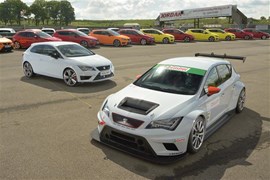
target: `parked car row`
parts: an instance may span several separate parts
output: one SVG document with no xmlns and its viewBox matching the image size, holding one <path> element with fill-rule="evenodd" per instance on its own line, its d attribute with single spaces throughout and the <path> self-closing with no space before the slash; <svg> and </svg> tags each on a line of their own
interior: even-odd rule
<svg viewBox="0 0 270 180">
<path fill-rule="evenodd" d="M 96 47 L 100 45 L 112 45 L 116 47 L 122 46 L 126 46 L 132 44 L 139 44 L 144 45 L 149 44 L 162 43 L 164 44 L 173 43 L 176 41 L 190 42 L 195 40 L 196 41 L 206 41 L 213 42 L 223 40 L 227 41 L 231 41 L 237 39 L 243 39 L 248 40 L 256 38 L 262 39 L 266 39 L 270 37 L 270 35 L 267 33 L 248 28 L 242 30 L 235 28 L 229 28 L 224 30 L 220 29 L 189 29 L 185 32 L 178 29 L 172 28 L 168 28 L 161 30 L 150 28 L 152 29 L 141 29 L 140 31 L 135 29 L 121 29 L 117 28 L 99 29 L 93 30 L 91 31 L 87 28 L 69 29 L 55 30 L 52 28 L 43 28 L 41 29 L 28 29 L 20 31 L 13 35 L 12 39 L 13 43 L 10 45 L 5 45 L 5 47 L 11 46 L 17 49 L 22 48 L 27 48 L 33 43 L 39 42 L 54 41 L 67 41 L 79 43 L 81 45 L 88 48 Z M 2 43 L 0 50 L 7 50 Z M 5 28 L 5 32 L 6 30 L 9 28 Z"/>
</svg>

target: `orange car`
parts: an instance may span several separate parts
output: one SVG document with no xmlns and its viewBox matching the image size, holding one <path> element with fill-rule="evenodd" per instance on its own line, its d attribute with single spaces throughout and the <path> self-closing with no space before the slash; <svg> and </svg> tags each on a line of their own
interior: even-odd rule
<svg viewBox="0 0 270 180">
<path fill-rule="evenodd" d="M 114 31 L 105 29 L 100 29 L 98 30 L 94 30 L 89 33 L 89 35 L 94 37 L 98 39 L 100 43 L 100 44 L 107 45 L 114 45 L 116 47 L 122 46 L 126 46 L 131 43 L 131 41 L 129 37 L 122 35 Z"/>
<path fill-rule="evenodd" d="M 13 43 L 10 39 L 3 37 L 0 35 L 0 51 L 2 52 L 3 51 L 7 51 L 8 52 L 12 51 L 13 47 L 14 49 L 14 44 Z"/>
</svg>

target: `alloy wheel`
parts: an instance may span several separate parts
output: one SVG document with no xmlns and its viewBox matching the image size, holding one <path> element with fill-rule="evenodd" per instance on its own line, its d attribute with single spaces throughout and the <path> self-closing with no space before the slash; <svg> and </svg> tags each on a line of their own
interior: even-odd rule
<svg viewBox="0 0 270 180">
<path fill-rule="evenodd" d="M 74 70 L 70 69 L 66 69 L 63 74 L 63 78 L 66 85 L 71 86 L 75 86 L 77 83 L 77 76 Z"/>
<path fill-rule="evenodd" d="M 31 64 L 29 62 L 25 62 L 23 65 L 23 70 L 26 77 L 28 78 L 32 77 L 34 73 L 33 74 L 33 70 Z"/>
</svg>

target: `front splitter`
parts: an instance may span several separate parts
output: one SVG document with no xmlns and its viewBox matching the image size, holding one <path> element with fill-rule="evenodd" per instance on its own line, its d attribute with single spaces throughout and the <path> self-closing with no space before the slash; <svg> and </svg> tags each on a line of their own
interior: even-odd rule
<svg viewBox="0 0 270 180">
<path fill-rule="evenodd" d="M 187 156 L 188 153 L 180 154 L 182 155 L 170 156 L 160 156 L 152 155 L 152 156 L 144 154 L 116 143 L 108 143 L 100 140 L 98 129 L 97 128 L 90 133 L 92 139 L 110 147 L 118 150 L 129 154 L 133 156 L 147 161 L 152 163 L 159 164 L 171 164 L 176 162 L 182 159 Z"/>
</svg>

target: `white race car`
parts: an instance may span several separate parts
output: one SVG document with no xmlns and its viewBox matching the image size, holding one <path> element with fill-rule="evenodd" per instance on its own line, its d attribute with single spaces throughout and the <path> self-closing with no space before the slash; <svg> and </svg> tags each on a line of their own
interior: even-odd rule
<svg viewBox="0 0 270 180">
<path fill-rule="evenodd" d="M 169 59 L 161 62 L 154 66 L 141 76 L 133 83 L 118 92 L 107 97 L 98 113 L 98 128 L 92 132 L 92 138 L 96 140 L 116 148 L 122 150 L 147 158 L 154 158 L 183 155 L 186 152 L 195 153 L 201 148 L 204 140 L 212 133 L 229 119 L 233 114 L 241 112 L 244 108 L 245 96 L 245 86 L 240 80 L 240 75 L 236 73 L 229 61 L 220 58 L 240 59 L 244 61 L 245 57 L 221 55 L 196 53 L 195 56 L 208 56 L 206 57 L 183 57 Z"/>
<path fill-rule="evenodd" d="M 33 75 L 38 74 L 52 77 L 56 78 L 63 79 L 67 86 L 74 86 L 81 82 L 95 82 L 102 81 L 110 79 L 114 76 L 114 67 L 111 61 L 106 58 L 96 54 L 90 50 L 85 48 L 80 45 L 76 43 L 70 42 L 59 41 L 57 42 L 45 42 L 35 43 L 30 46 L 23 54 L 23 60 L 22 64 L 24 73 L 26 77 L 31 78 Z"/>
</svg>

